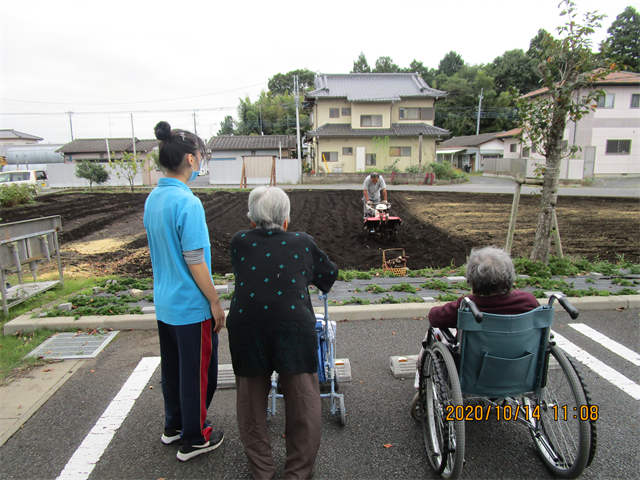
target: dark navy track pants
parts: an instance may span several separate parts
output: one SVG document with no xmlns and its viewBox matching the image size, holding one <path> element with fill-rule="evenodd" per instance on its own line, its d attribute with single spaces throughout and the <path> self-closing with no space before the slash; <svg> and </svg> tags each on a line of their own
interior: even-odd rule
<svg viewBox="0 0 640 480">
<path fill-rule="evenodd" d="M 192 445 L 201 445 L 209 440 L 211 430 L 206 422 L 207 410 L 211 402 L 217 386 L 218 366 L 218 336 L 213 330 L 214 323 L 211 318 L 200 323 L 177 326 L 158 321 L 158 328 L 161 358 L 162 388 L 165 406 L 165 428 L 181 429 L 181 438 L 188 441 Z"/>
</svg>

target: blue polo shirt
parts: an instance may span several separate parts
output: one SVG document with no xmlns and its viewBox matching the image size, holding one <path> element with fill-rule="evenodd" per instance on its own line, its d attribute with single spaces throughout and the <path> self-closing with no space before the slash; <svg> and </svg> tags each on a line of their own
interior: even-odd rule
<svg viewBox="0 0 640 480">
<path fill-rule="evenodd" d="M 154 301 L 157 319 L 171 325 L 184 325 L 202 322 L 212 317 L 209 302 L 195 282 L 183 257 L 183 252 L 203 248 L 207 267 L 211 272 L 211 255 L 209 234 L 204 209 L 201 202 L 183 182 L 170 178 L 160 178 L 157 186 L 146 199 L 143 219 L 148 239 L 154 279 Z"/>
</svg>

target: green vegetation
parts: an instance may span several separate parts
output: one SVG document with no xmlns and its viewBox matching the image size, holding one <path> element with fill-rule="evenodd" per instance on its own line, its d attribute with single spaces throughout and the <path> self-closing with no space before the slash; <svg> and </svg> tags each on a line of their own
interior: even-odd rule
<svg viewBox="0 0 640 480">
<path fill-rule="evenodd" d="M 392 291 L 402 291 L 411 293 L 415 293 L 417 292 L 416 288 L 409 284 L 405 282 L 403 282 L 397 285 L 393 285 L 391 288 Z"/>
<path fill-rule="evenodd" d="M 77 164 L 75 172 L 76 177 L 88 180 L 90 184 L 90 189 L 92 189 L 94 183 L 97 185 L 105 183 L 109 180 L 110 177 L 105 167 L 101 164 L 97 162 L 86 160 L 84 160 Z"/>
<path fill-rule="evenodd" d="M 368 292 L 376 294 L 387 292 L 387 290 L 383 288 L 376 284 L 371 284 L 364 289 Z"/>
<path fill-rule="evenodd" d="M 448 163 L 432 163 L 428 164 L 427 168 L 427 172 L 434 173 L 437 180 L 442 180 L 463 179 L 467 179 L 467 175 L 459 169 L 455 169 L 451 164 L 447 162 Z"/>
<path fill-rule="evenodd" d="M 0 207 L 7 208 L 13 207 L 19 205 L 30 203 L 37 194 L 37 185 L 19 184 L 0 185 Z"/>
<path fill-rule="evenodd" d="M 435 279 L 433 280 L 428 280 L 424 283 L 420 285 L 421 288 L 430 289 L 430 290 L 447 291 L 451 290 L 450 284 L 445 281 Z"/>
</svg>

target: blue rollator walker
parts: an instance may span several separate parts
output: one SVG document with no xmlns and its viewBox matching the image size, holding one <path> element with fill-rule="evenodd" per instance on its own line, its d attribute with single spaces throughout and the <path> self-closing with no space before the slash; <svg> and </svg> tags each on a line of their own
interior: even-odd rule
<svg viewBox="0 0 640 480">
<path fill-rule="evenodd" d="M 557 299 L 574 320 L 580 314 L 565 297 L 553 295 L 547 305 L 519 315 L 500 315 L 481 313 L 470 299 L 464 298 L 458 311 L 457 337 L 450 330 L 430 327 L 422 343 L 423 348 L 417 363 L 417 393 L 411 405 L 411 416 L 421 423 L 423 438 L 430 467 L 443 478 L 458 478 L 463 468 L 465 445 L 465 420 L 515 420 L 527 427 L 544 464 L 556 476 L 562 478 L 577 478 L 591 463 L 595 455 L 597 440 L 596 423 L 598 412 L 573 361 L 555 343 L 550 329 L 554 318 L 553 302 Z"/>
<path fill-rule="evenodd" d="M 338 394 L 339 385 L 339 381 L 335 365 L 335 347 L 336 321 L 329 321 L 328 308 L 328 294 L 319 293 L 319 299 L 324 301 L 324 315 L 320 314 L 316 314 L 316 331 L 318 342 L 318 377 L 320 384 L 321 398 L 331 398 L 331 413 L 334 415 L 339 415 L 341 424 L 346 426 L 346 414 L 344 398 L 344 394 Z M 276 409 L 276 399 L 283 398 L 283 394 L 277 393 L 280 391 L 278 373 L 274 372 L 271 377 L 271 390 L 269 396 L 269 402 L 268 413 L 275 417 Z"/>
</svg>

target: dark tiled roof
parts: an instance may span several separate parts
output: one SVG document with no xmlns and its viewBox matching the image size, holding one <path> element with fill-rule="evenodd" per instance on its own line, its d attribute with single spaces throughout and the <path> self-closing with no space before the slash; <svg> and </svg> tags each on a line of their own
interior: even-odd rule
<svg viewBox="0 0 640 480">
<path fill-rule="evenodd" d="M 105 137 L 100 139 L 77 139 L 55 151 L 65 153 L 107 153 Z M 131 138 L 108 138 L 109 147 L 109 151 L 114 152 L 120 152 L 124 151 L 133 152 L 133 143 Z M 136 151 L 150 151 L 161 142 L 158 140 L 140 140 L 136 139 Z"/>
<path fill-rule="evenodd" d="M 427 124 L 419 123 L 417 124 L 392 124 L 390 129 L 377 128 L 357 129 L 353 129 L 350 124 L 326 124 L 318 128 L 307 133 L 307 137 L 319 136 L 320 137 L 364 137 L 385 136 L 394 137 L 409 136 L 413 137 L 417 136 L 421 133 L 426 136 L 444 136 L 449 135 L 450 131 Z"/>
<path fill-rule="evenodd" d="M 640 84 L 640 73 L 630 72 L 614 72 L 609 74 L 605 77 L 593 83 L 596 85 L 635 85 Z M 548 91 L 548 87 L 544 87 L 533 91 L 522 96 L 521 98 L 532 98 L 545 93 Z"/>
<path fill-rule="evenodd" d="M 496 138 L 499 133 L 500 132 L 488 133 L 477 135 L 467 136 L 453 137 L 443 142 L 439 146 L 440 148 L 463 147 L 469 147 L 478 146 L 488 142 Z"/>
<path fill-rule="evenodd" d="M 345 98 L 350 102 L 397 101 L 403 98 L 410 97 L 431 98 L 446 97 L 446 92 L 430 88 L 417 73 L 401 73 L 373 74 L 362 73 L 358 74 L 320 74 L 315 76 L 315 89 L 305 94 L 306 98 Z"/>
<path fill-rule="evenodd" d="M 33 135 L 28 134 L 10 129 L 0 129 L 0 139 L 25 139 L 36 140 L 40 141 L 44 139 L 43 138 Z"/>
<path fill-rule="evenodd" d="M 297 139 L 293 136 L 281 135 L 270 135 L 264 136 L 252 135 L 250 136 L 222 136 L 212 137 L 207 144 L 207 149 L 214 151 L 225 150 L 270 149 L 278 149 L 281 141 L 282 148 L 295 148 Z"/>
</svg>

